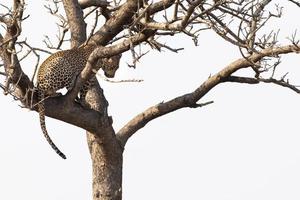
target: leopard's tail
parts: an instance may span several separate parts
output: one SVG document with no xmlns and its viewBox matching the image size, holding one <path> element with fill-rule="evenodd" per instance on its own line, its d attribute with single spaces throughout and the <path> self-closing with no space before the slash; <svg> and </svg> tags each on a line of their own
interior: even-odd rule
<svg viewBox="0 0 300 200">
<path fill-rule="evenodd" d="M 44 96 L 43 92 L 42 92 L 38 90 L 38 109 L 40 121 L 40 124 L 43 134 L 45 137 L 47 141 L 54 150 L 61 158 L 66 159 L 66 157 L 58 148 L 54 143 L 48 134 L 46 127 L 45 120 L 45 113 L 44 100 Z"/>
</svg>

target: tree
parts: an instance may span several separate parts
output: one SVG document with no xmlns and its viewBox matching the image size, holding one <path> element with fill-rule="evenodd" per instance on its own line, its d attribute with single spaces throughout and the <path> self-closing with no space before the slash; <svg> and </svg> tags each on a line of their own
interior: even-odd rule
<svg viewBox="0 0 300 200">
<path fill-rule="evenodd" d="M 226 82 L 257 84 L 262 82 L 276 84 L 290 89 L 298 93 L 298 88 L 289 82 L 286 75 L 276 78 L 276 70 L 280 62 L 280 55 L 298 53 L 300 48 L 296 35 L 291 35 L 289 44 L 280 44 L 277 38 L 278 32 L 264 29 L 268 21 L 281 16 L 282 8 L 273 4 L 271 0 L 257 1 L 207 1 L 203 0 L 195 1 L 159 1 L 155 3 L 131 0 L 124 2 L 113 2 L 85 0 L 79 1 L 54 1 L 52 6 L 47 7 L 50 13 L 59 17 L 61 30 L 58 44 L 53 46 L 49 39 L 45 41 L 48 49 L 34 47 L 21 39 L 22 23 L 31 19 L 23 16 L 25 1 L 14 0 L 12 9 L 7 8 L 7 12 L 0 16 L 0 21 L 7 27 L 0 36 L 1 44 L 1 54 L 4 71 L 0 73 L 6 77 L 6 83 L 2 85 L 2 89 L 8 94 L 12 95 L 26 107 L 34 110 L 34 106 L 37 101 L 33 81 L 23 71 L 21 60 L 31 53 L 37 56 L 42 52 L 51 53 L 53 49 L 61 49 L 66 41 L 64 37 L 69 31 L 71 47 L 76 47 L 85 42 L 96 43 L 100 46 L 91 55 L 85 68 L 77 79 L 75 86 L 70 93 L 63 96 L 45 99 L 47 116 L 69 123 L 87 130 L 89 147 L 93 163 L 93 199 L 121 199 L 122 177 L 122 154 L 127 141 L 131 136 L 152 120 L 182 108 L 197 108 L 209 105 L 212 101 L 198 103 L 211 89 L 220 84 Z M 122 128 L 116 132 L 113 127 L 111 118 L 107 112 L 107 102 L 99 85 L 90 90 L 86 101 L 90 104 L 90 108 L 83 107 L 75 103 L 74 100 L 81 86 L 92 74 L 93 68 L 99 59 L 110 57 L 128 51 L 132 52 L 133 62 L 130 66 L 134 67 L 139 60 L 147 52 L 140 52 L 134 47 L 138 45 L 142 48 L 148 48 L 143 43 L 157 50 L 167 49 L 178 53 L 181 49 L 170 47 L 164 43 L 163 38 L 180 34 L 188 35 L 198 46 L 198 36 L 207 29 L 212 30 L 218 35 L 239 49 L 242 57 L 232 62 L 217 73 L 211 76 L 192 92 L 152 106 L 132 119 Z M 94 28 L 87 34 L 85 20 L 85 16 L 95 13 Z M 247 76 L 239 76 L 234 73 L 246 68 L 251 69 L 254 73 Z M 102 26 L 97 27 L 99 13 L 104 17 Z M 66 18 L 61 14 L 59 9 L 63 6 L 66 14 Z M 292 5 L 299 6 L 298 1 L 289 1 Z M 85 15 L 82 10 L 87 10 Z M 25 51 L 29 48 L 29 53 Z"/>
</svg>

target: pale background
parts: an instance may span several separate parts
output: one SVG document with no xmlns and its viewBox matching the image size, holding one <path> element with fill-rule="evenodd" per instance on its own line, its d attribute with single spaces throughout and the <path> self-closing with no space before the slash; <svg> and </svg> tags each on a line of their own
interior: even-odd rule
<svg viewBox="0 0 300 200">
<path fill-rule="evenodd" d="M 215 103 L 204 108 L 180 110 L 151 122 L 130 139 L 124 152 L 123 195 L 125 200 L 181 199 L 225 200 L 259 200 L 300 199 L 300 134 L 299 130 L 300 96 L 290 90 L 273 85 L 262 84 L 256 85 L 222 84 L 213 89 L 201 102 L 213 100 Z M 69 159 L 63 160 L 49 147 L 40 130 L 38 114 L 19 107 L 20 103 L 15 101 L 11 97 L 0 94 L 1 116 L 0 147 L 0 200 L 63 200 L 70 199 L 74 200 L 91 199 L 91 165 L 84 130 L 47 117 L 47 125 L 50 136 Z M 135 70 L 127 68 L 126 63 L 131 61 L 129 55 L 123 56 L 121 68 L 114 79 L 144 79 L 143 83 L 109 83 L 100 79 L 100 83 L 110 104 L 109 112 L 114 118 L 114 126 L 117 130 L 135 115 L 152 105 L 194 90 L 211 74 L 215 73 L 232 61 L 240 57 L 238 50 L 209 32 L 203 32 L 199 39 L 199 47 L 195 48 L 189 38 L 181 37 L 172 37 L 174 47 L 185 47 L 184 51 L 178 54 L 167 52 L 152 52 L 145 57 Z M 54 36 L 56 29 L 55 23 L 42 6 L 43 1 L 32 1 L 28 1 L 27 12 L 32 16 L 24 22 L 23 35 L 35 46 L 41 45 L 44 35 Z M 285 1 L 276 1 L 285 6 L 284 17 L 271 23 L 268 29 L 280 27 L 281 43 L 288 43 L 286 37 L 291 35 L 300 26 L 298 9 Z M 283 61 L 277 73 L 279 77 L 288 71 L 290 81 L 300 85 L 300 62 L 299 55 L 283 56 Z M 26 73 L 31 73 L 35 62 L 31 60 L 22 65 Z M 4 4 L 10 1 L 0 0 Z"/>
</svg>

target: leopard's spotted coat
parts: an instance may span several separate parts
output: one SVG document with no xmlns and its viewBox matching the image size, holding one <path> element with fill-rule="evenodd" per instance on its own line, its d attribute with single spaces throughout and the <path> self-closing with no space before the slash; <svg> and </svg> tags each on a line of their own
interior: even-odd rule
<svg viewBox="0 0 300 200">
<path fill-rule="evenodd" d="M 55 95 L 57 90 L 61 89 L 66 87 L 68 91 L 71 90 L 76 80 L 77 75 L 80 73 L 85 66 L 89 56 L 95 48 L 97 46 L 91 45 L 87 45 L 78 48 L 74 48 L 69 50 L 60 51 L 55 53 L 50 56 L 43 62 L 38 71 L 37 78 L 38 104 L 38 110 L 40 118 L 40 125 L 43 133 L 48 142 L 58 155 L 65 159 L 66 157 L 58 148 L 53 142 L 49 136 L 46 128 L 45 121 L 45 114 L 44 101 L 45 97 L 51 96 Z M 119 66 L 119 62 L 120 56 L 118 55 L 107 59 L 103 59 L 96 64 L 104 71 L 107 77 L 114 77 L 115 73 Z M 80 99 L 83 100 L 89 87 L 95 81 L 95 77 L 93 77 L 84 85 L 80 91 Z"/>
</svg>

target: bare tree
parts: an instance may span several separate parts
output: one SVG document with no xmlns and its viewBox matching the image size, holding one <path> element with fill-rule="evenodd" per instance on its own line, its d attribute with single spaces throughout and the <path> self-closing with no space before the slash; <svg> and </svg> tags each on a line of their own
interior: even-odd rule
<svg viewBox="0 0 300 200">
<path fill-rule="evenodd" d="M 271 0 L 163 0 L 154 2 L 133 0 L 107 2 L 106 0 L 53 0 L 50 5 L 46 4 L 46 10 L 59 19 L 58 43 L 54 43 L 49 37 L 45 37 L 46 48 L 32 46 L 25 40 L 20 40 L 19 37 L 22 32 L 22 22 L 31 18 L 23 13 L 26 7 L 25 0 L 13 0 L 12 8 L 2 4 L 0 5 L 6 12 L 0 14 L 0 22 L 4 28 L 0 35 L 1 75 L 6 77 L 6 82 L 0 85 L 6 94 L 13 95 L 16 100 L 20 101 L 25 108 L 36 110 L 37 97 L 33 80 L 40 62 L 39 53 L 51 53 L 56 50 L 61 50 L 65 43 L 70 44 L 73 49 L 85 43 L 92 43 L 97 44 L 97 48 L 91 53 L 85 67 L 77 78 L 74 87 L 65 95 L 45 99 L 45 111 L 47 116 L 81 127 L 87 131 L 89 148 L 93 165 L 93 200 L 117 200 L 122 199 L 122 161 L 123 151 L 128 139 L 152 120 L 182 108 L 199 108 L 210 104 L 214 102 L 198 103 L 214 87 L 224 82 L 247 83 L 247 84 L 272 83 L 300 93 L 299 88 L 288 81 L 286 74 L 279 78 L 275 78 L 275 72 L 279 64 L 282 55 L 300 53 L 300 45 L 296 34 L 290 36 L 290 43 L 283 46 L 277 38 L 278 32 L 271 30 L 264 30 L 265 25 L 272 19 L 281 17 L 282 8 Z M 178 52 L 183 49 L 174 48 L 164 43 L 164 38 L 178 34 L 182 34 L 191 38 L 198 46 L 198 37 L 201 31 L 212 30 L 219 36 L 240 49 L 241 56 L 210 77 L 191 92 L 153 106 L 138 114 L 121 129 L 116 131 L 112 125 L 112 117 L 108 115 L 107 110 L 108 103 L 99 84 L 92 87 L 88 92 L 85 106 L 79 105 L 75 100 L 83 84 L 95 74 L 99 60 L 121 54 L 129 50 L 132 54 L 132 62 L 131 67 L 135 67 L 138 60 L 142 58 L 147 52 L 136 51 L 137 45 L 145 49 L 150 48 L 156 50 L 166 49 L 171 51 Z M 33 77 L 29 78 L 22 69 L 21 61 L 30 55 L 34 55 L 37 59 L 37 63 L 33 68 Z M 234 75 L 238 70 L 250 68 L 254 73 L 246 77 Z M 86 24 L 91 22 L 85 19 L 90 15 L 94 15 L 93 27 L 88 34 Z M 299 7 L 300 1 L 289 0 L 293 6 Z M 66 16 L 62 15 L 61 7 L 65 12 Z M 70 32 L 70 40 L 65 37 Z M 98 25 L 100 19 L 104 20 Z"/>
</svg>

